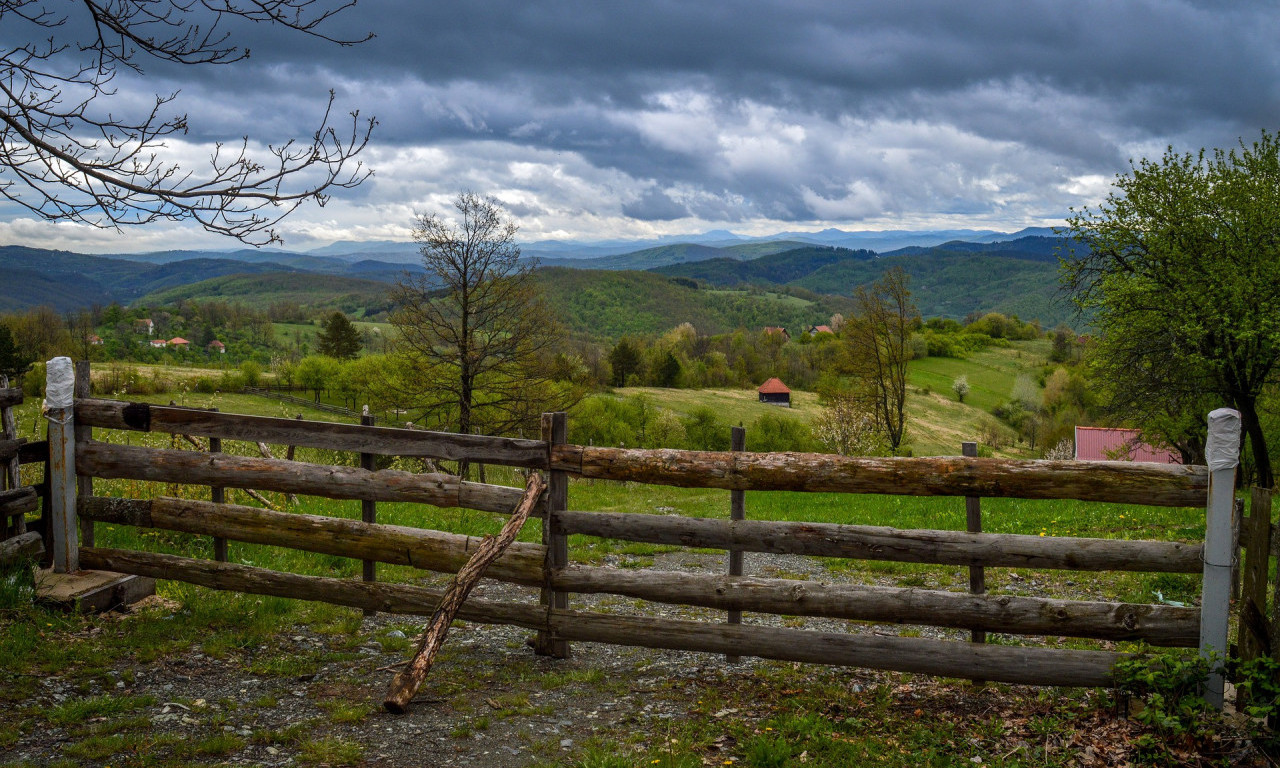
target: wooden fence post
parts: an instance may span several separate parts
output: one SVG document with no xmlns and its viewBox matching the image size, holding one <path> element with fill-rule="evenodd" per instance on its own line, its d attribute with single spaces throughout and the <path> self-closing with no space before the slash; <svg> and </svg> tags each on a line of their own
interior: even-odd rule
<svg viewBox="0 0 1280 768">
<path fill-rule="evenodd" d="M 81 360 L 74 363 L 75 374 L 74 399 L 87 399 L 92 396 L 91 383 L 91 365 L 89 360 Z M 80 542 L 82 546 L 95 546 L 95 525 L 92 520 L 80 519 L 79 524 Z M 76 481 L 77 497 L 87 498 L 93 496 L 93 477 L 77 473 Z M 74 437 L 76 444 L 92 440 L 93 428 L 76 424 L 74 431 Z"/>
<path fill-rule="evenodd" d="M 11 406 L 3 404 L 0 408 L 0 438 L 7 440 L 17 440 L 19 435 Z M 0 482 L 0 491 L 6 488 L 12 490 L 20 487 L 20 460 L 16 452 L 14 456 L 6 462 L 4 468 L 4 482 Z M 15 536 L 26 533 L 26 525 L 25 514 L 13 516 L 12 520 L 0 520 L 0 537 Z M 9 377 L 0 373 L 0 390 L 9 389 Z"/>
<path fill-rule="evenodd" d="M 1242 530 L 1242 535 L 1245 552 L 1242 593 L 1239 605 L 1239 627 L 1238 631 L 1239 655 L 1244 662 L 1271 653 L 1274 639 L 1266 618 L 1267 599 L 1266 595 L 1271 545 L 1271 494 L 1269 490 L 1253 487 L 1249 515 Z"/>
<path fill-rule="evenodd" d="M 965 498 L 966 518 L 966 530 L 970 533 L 982 533 L 981 506 L 980 497 L 968 496 Z M 985 569 L 981 566 L 969 566 L 970 594 L 985 594 Z M 967 441 L 962 443 L 962 456 L 976 458 L 978 454 L 976 442 Z M 971 643 L 986 643 L 986 632 L 983 630 L 971 630 Z M 974 683 L 980 685 L 986 681 L 974 679 Z"/>
<path fill-rule="evenodd" d="M 215 536 L 213 540 L 213 552 L 214 560 L 220 562 L 229 562 L 228 539 Z M 225 489 L 219 486 L 210 486 L 210 498 L 213 503 L 225 503 Z M 222 453 L 222 439 L 210 436 L 208 440 L 208 450 L 210 454 Z M 218 409 L 213 407 L 212 411 L 216 413 Z"/>
<path fill-rule="evenodd" d="M 48 361 L 46 387 L 46 417 L 49 423 L 50 526 L 53 545 L 53 569 L 55 573 L 69 573 L 79 571 L 79 545 L 76 504 L 77 484 L 75 464 L 74 385 L 75 377 L 73 363 L 68 357 L 58 357 Z"/>
<path fill-rule="evenodd" d="M 567 536 L 561 531 L 557 513 L 567 510 L 568 481 L 567 472 L 549 469 L 546 502 L 542 523 L 542 539 L 547 548 L 543 570 L 549 583 L 550 571 L 568 566 Z M 548 464 L 550 461 L 550 446 L 566 443 L 567 437 L 567 414 L 563 412 L 543 413 L 541 423 L 543 440 L 548 443 Z M 536 653 L 562 659 L 570 657 L 569 641 L 556 638 L 551 632 L 543 630 L 538 633 L 535 643 Z M 541 593 L 541 602 L 546 607 L 548 618 L 553 610 L 567 610 L 567 593 L 555 591 L 548 586 L 544 586 Z"/>
<path fill-rule="evenodd" d="M 730 519 L 736 521 L 745 519 L 745 491 L 739 490 L 730 490 Z M 730 576 L 743 576 L 744 554 L 742 550 L 730 549 L 728 555 L 729 563 L 728 568 Z M 731 451 L 740 452 L 745 450 L 745 430 L 743 426 L 731 427 Z M 727 624 L 741 624 L 742 614 L 740 610 L 728 611 Z M 726 655 L 726 663 L 736 663 L 740 661 L 740 657 L 736 655 Z"/>
<path fill-rule="evenodd" d="M 365 499 L 361 501 L 361 518 L 364 523 L 377 523 L 376 501 Z M 363 582 L 376 582 L 376 561 L 370 560 L 363 560 Z M 376 458 L 374 454 L 362 452 L 360 456 L 360 465 L 362 469 L 373 471 L 376 467 Z M 369 413 L 368 405 L 364 405 L 361 419 L 361 426 L 373 426 L 376 420 Z M 364 608 L 364 616 L 372 616 L 376 614 L 376 610 L 369 608 Z M 292 454 L 293 446 L 289 446 L 289 453 Z"/>
<path fill-rule="evenodd" d="M 1221 408 L 1208 414 L 1208 435 L 1206 443 L 1206 455 L 1210 473 L 1206 517 L 1206 539 L 1204 544 L 1200 642 L 1199 651 L 1202 658 L 1216 657 L 1217 665 L 1211 671 L 1205 685 L 1204 698 L 1210 706 L 1221 709 L 1224 699 L 1224 681 L 1221 666 L 1228 654 L 1228 626 L 1232 568 L 1235 550 L 1232 534 L 1235 471 L 1238 466 L 1241 428 L 1240 414 L 1233 409 Z"/>
</svg>

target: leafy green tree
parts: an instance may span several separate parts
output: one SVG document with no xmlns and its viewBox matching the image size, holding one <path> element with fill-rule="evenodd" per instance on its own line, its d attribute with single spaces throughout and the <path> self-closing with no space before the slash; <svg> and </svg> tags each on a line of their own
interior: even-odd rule
<svg viewBox="0 0 1280 768">
<path fill-rule="evenodd" d="M 620 387 L 626 386 L 628 377 L 638 372 L 641 364 L 641 351 L 637 344 L 624 337 L 615 346 L 608 356 L 611 368 L 611 382 L 613 386 Z"/>
<path fill-rule="evenodd" d="M 25 354 L 20 351 L 8 326 L 0 323 L 0 374 L 12 377 L 20 376 L 28 371 L 34 361 L 34 357 Z"/>
<path fill-rule="evenodd" d="M 294 369 L 294 378 L 303 389 L 315 392 L 315 401 L 319 403 L 321 393 L 334 383 L 341 370 L 341 365 L 339 361 L 329 357 L 312 355 L 302 359 Z"/>
<path fill-rule="evenodd" d="M 340 360 L 349 360 L 357 357 L 362 347 L 362 341 L 360 333 L 342 311 L 335 311 L 330 317 L 322 321 L 321 330 L 317 336 L 317 354 Z"/>
<path fill-rule="evenodd" d="M 1099 380 L 1108 383 L 1108 409 L 1143 422 L 1169 409 L 1171 401 L 1202 408 L 1207 399 L 1217 399 L 1239 410 L 1260 486 L 1273 486 L 1274 476 L 1258 403 L 1267 385 L 1275 383 L 1280 347 L 1280 139 L 1266 131 L 1250 146 L 1181 155 L 1170 148 L 1159 161 L 1141 160 L 1115 182 L 1115 188 L 1098 208 L 1081 210 L 1068 219 L 1068 233 L 1082 247 L 1071 249 L 1063 260 L 1063 280 L 1080 312 L 1091 315 L 1100 336 L 1091 354 Z"/>
</svg>

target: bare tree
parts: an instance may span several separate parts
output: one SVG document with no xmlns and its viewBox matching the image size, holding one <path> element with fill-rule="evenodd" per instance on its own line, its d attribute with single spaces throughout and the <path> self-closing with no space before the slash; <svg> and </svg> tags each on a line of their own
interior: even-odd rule
<svg viewBox="0 0 1280 768">
<path fill-rule="evenodd" d="M 462 434 L 479 427 L 497 434 L 535 423 L 538 414 L 556 399 L 545 358 L 554 343 L 556 326 L 532 277 L 533 263 L 522 262 L 515 238 L 517 227 L 497 201 L 464 191 L 455 201 L 456 222 L 431 213 L 417 216 L 413 236 L 420 245 L 425 274 L 403 276 L 392 292 L 397 308 L 390 319 L 399 331 L 393 347 L 405 381 L 416 403 L 440 422 Z"/>
<path fill-rule="evenodd" d="M 907 364 L 911 357 L 909 342 L 912 326 L 918 313 L 908 290 L 909 276 L 898 266 L 885 272 L 881 279 L 870 286 L 859 286 L 853 291 L 854 311 L 845 321 L 844 336 L 848 341 L 848 368 L 853 377 L 857 394 L 866 400 L 890 449 L 896 453 L 905 434 L 905 406 L 907 383 Z"/>
<path fill-rule="evenodd" d="M 0 195 L 49 220 L 70 220 L 107 228 L 169 220 L 195 220 L 207 230 L 257 245 L 281 241 L 272 227 L 306 200 L 324 204 L 331 189 L 358 186 L 370 173 L 354 158 L 366 145 L 375 121 L 351 112 L 349 127 L 333 122 L 331 92 L 320 123 L 309 138 L 270 145 L 255 154 L 248 136 L 231 146 L 215 145 L 207 168 L 199 172 L 160 157 L 166 139 L 183 135 L 190 129 L 185 114 L 166 114 L 177 94 L 157 95 L 152 106 L 130 116 L 125 100 L 115 99 L 117 74 L 123 70 L 142 73 L 146 61 L 196 65 L 229 64 L 246 58 L 250 51 L 233 43 L 224 27 L 236 20 L 267 23 L 347 46 L 361 41 L 329 38 L 319 29 L 324 21 L 355 4 L 355 0 L 328 7 L 315 0 L 93 0 L 67 4 L 44 0 L 0 0 L 0 24 L 6 39 L 24 41 L 0 52 Z"/>
</svg>

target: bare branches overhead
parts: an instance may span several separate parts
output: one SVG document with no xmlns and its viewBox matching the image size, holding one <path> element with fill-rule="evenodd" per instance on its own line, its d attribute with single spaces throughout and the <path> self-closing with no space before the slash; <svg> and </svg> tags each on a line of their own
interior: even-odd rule
<svg viewBox="0 0 1280 768">
<path fill-rule="evenodd" d="M 173 147 L 165 140 L 182 138 L 189 130 L 187 115 L 169 111 L 177 94 L 160 94 L 141 112 L 113 109 L 114 81 L 122 68 L 141 74 L 148 59 L 186 65 L 228 64 L 248 58 L 250 50 L 236 45 L 227 26 L 234 19 L 264 23 L 349 46 L 362 41 L 331 38 L 320 29 L 323 22 L 355 3 L 322 4 L 317 0 L 90 0 L 67 7 L 47 0 L 0 0 L 0 24 L 18 43 L 0 51 L 0 194 L 45 219 L 76 221 L 107 229 L 166 220 L 194 220 L 210 232 L 227 235 L 254 245 L 280 241 L 273 226 L 301 204 L 313 200 L 322 206 L 334 190 L 357 187 L 370 173 L 356 158 L 367 144 L 375 121 L 353 113 L 335 116 L 332 90 L 312 135 L 262 146 L 246 135 L 233 143 L 216 143 L 202 168 L 173 159 Z"/>
</svg>

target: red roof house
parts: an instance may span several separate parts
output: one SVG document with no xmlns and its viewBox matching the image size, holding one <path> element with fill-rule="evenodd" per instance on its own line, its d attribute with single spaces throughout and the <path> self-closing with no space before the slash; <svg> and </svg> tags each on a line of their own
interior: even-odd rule
<svg viewBox="0 0 1280 768">
<path fill-rule="evenodd" d="M 1141 441 L 1139 430 L 1133 429 L 1076 426 L 1075 431 L 1075 459 L 1083 461 L 1097 461 L 1118 460 L 1172 464 L 1182 463 L 1179 454 L 1165 449 L 1156 448 Z"/>
<path fill-rule="evenodd" d="M 773 377 L 768 380 L 758 388 L 759 402 L 790 407 L 790 397 L 791 391 L 778 377 Z"/>
<path fill-rule="evenodd" d="M 225 344 L 220 341 L 215 339 L 216 340 L 211 341 L 208 348 L 221 354 L 224 354 L 226 350 Z"/>
<path fill-rule="evenodd" d="M 779 327 L 767 326 L 763 328 L 763 333 L 766 335 L 777 335 L 789 340 L 790 336 L 785 327 Z"/>
<path fill-rule="evenodd" d="M 834 331 L 827 325 L 818 325 L 810 327 L 809 332 L 810 336 L 816 336 L 821 333 L 834 334 Z"/>
<path fill-rule="evenodd" d="M 188 346 L 189 342 L 181 337 L 176 337 L 169 340 L 168 343 L 171 346 L 179 346 L 184 347 Z"/>
</svg>

